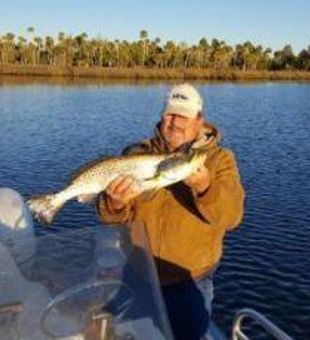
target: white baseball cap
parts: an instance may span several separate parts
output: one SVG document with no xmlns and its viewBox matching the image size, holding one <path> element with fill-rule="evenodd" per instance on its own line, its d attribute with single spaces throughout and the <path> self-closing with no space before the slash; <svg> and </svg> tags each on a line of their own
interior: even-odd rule
<svg viewBox="0 0 310 340">
<path fill-rule="evenodd" d="M 187 83 L 182 84 L 173 86 L 171 90 L 167 99 L 166 106 L 163 113 L 163 116 L 169 114 L 177 114 L 189 118 L 194 118 L 202 111 L 203 103 L 202 98 L 196 89 L 191 85 Z"/>
</svg>

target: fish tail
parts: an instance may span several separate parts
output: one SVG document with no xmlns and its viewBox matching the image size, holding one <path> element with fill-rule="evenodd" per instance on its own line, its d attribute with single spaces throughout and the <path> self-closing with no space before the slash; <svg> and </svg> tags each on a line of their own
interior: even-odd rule
<svg viewBox="0 0 310 340">
<path fill-rule="evenodd" d="M 49 194 L 34 196 L 28 200 L 26 202 L 33 215 L 40 223 L 48 225 L 53 222 L 58 212 L 63 206 L 65 203 L 65 201 L 58 199 L 57 194 L 51 193 L 53 194 Z"/>
</svg>

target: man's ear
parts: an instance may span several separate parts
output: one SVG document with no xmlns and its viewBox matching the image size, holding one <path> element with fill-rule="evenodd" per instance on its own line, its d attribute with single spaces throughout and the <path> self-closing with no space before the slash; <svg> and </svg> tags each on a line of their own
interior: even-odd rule
<svg viewBox="0 0 310 340">
<path fill-rule="evenodd" d="M 199 112 L 196 118 L 201 127 L 202 127 L 204 120 L 203 115 L 200 113 Z"/>
</svg>

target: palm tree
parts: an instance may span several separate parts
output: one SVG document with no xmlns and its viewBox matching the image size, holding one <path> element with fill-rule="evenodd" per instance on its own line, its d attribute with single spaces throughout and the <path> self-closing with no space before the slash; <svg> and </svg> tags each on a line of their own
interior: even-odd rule
<svg viewBox="0 0 310 340">
<path fill-rule="evenodd" d="M 46 60 L 47 64 L 54 64 L 53 53 L 54 43 L 54 39 L 52 37 L 48 36 L 46 36 L 45 41 L 45 46 Z"/>
<path fill-rule="evenodd" d="M 27 26 L 28 40 L 31 41 L 33 39 L 34 35 L 34 27 L 30 26 L 28 28 Z"/>
<path fill-rule="evenodd" d="M 27 42 L 25 38 L 21 36 L 19 36 L 18 39 L 17 47 L 18 53 L 18 61 L 22 64 L 24 64 L 25 60 L 25 46 L 26 42 Z"/>
<path fill-rule="evenodd" d="M 35 36 L 37 37 L 33 37 L 35 38 L 33 39 L 36 44 L 36 51 L 35 64 L 40 64 L 40 55 L 43 44 L 43 39 L 41 37 Z"/>
<path fill-rule="evenodd" d="M 310 71 L 310 47 L 309 45 L 307 49 L 303 49 L 298 55 L 296 62 L 296 64 L 297 68 L 305 70 Z"/>
<path fill-rule="evenodd" d="M 14 63 L 15 59 L 14 50 L 14 40 L 15 36 L 13 33 L 9 32 L 3 37 L 2 41 L 3 39 L 2 46 L 3 44 L 2 51 L 2 59 L 4 64 L 10 63 Z"/>
<path fill-rule="evenodd" d="M 177 48 L 176 44 L 172 41 L 167 41 L 165 45 L 164 46 L 164 66 L 165 68 L 170 67 L 175 67 L 177 54 Z"/>
<path fill-rule="evenodd" d="M 114 39 L 114 44 L 116 52 L 116 66 L 119 66 L 120 54 L 120 42 L 117 38 L 115 41 Z"/>
<path fill-rule="evenodd" d="M 147 52 L 148 34 L 146 30 L 141 30 L 140 33 L 140 39 L 142 40 L 143 44 L 142 61 L 142 65 L 145 65 L 145 61 L 147 56 Z"/>
<path fill-rule="evenodd" d="M 33 36 L 35 31 L 34 27 L 30 26 L 29 26 L 26 31 L 27 31 L 27 32 L 29 35 L 29 40 L 31 40 Z"/>
<path fill-rule="evenodd" d="M 254 47 L 251 42 L 247 41 L 243 44 L 240 44 L 236 45 L 235 52 L 234 61 L 234 65 L 240 67 L 238 68 L 244 71 L 245 71 L 249 68 L 249 64 L 250 60 L 249 59 L 249 55 L 254 52 Z"/>
<path fill-rule="evenodd" d="M 275 51 L 273 60 L 272 61 L 271 65 L 271 69 L 277 70 L 282 69 L 287 69 L 293 67 L 294 67 L 295 61 L 295 56 L 293 52 L 292 47 L 291 45 L 287 45 L 281 50 Z"/>
<path fill-rule="evenodd" d="M 59 42 L 63 42 L 65 37 L 65 33 L 62 31 L 58 33 L 58 40 Z"/>
<path fill-rule="evenodd" d="M 56 47 L 55 48 L 55 53 L 57 56 L 57 64 L 60 64 L 61 66 L 65 66 L 66 62 L 66 56 L 65 37 L 65 33 L 62 31 L 58 33 L 58 42 Z"/>
</svg>

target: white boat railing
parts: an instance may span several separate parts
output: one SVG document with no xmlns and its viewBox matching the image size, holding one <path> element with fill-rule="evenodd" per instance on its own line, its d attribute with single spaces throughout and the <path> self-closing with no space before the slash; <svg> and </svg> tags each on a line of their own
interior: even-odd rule
<svg viewBox="0 0 310 340">
<path fill-rule="evenodd" d="M 243 330 L 242 332 L 243 321 L 245 318 L 254 320 L 256 324 L 261 326 L 268 334 L 272 335 L 275 339 L 282 340 L 294 340 L 280 329 L 263 315 L 252 309 L 246 308 L 242 309 L 236 313 L 233 323 L 232 334 L 232 340 L 250 340 L 250 338 L 244 334 Z"/>
</svg>

